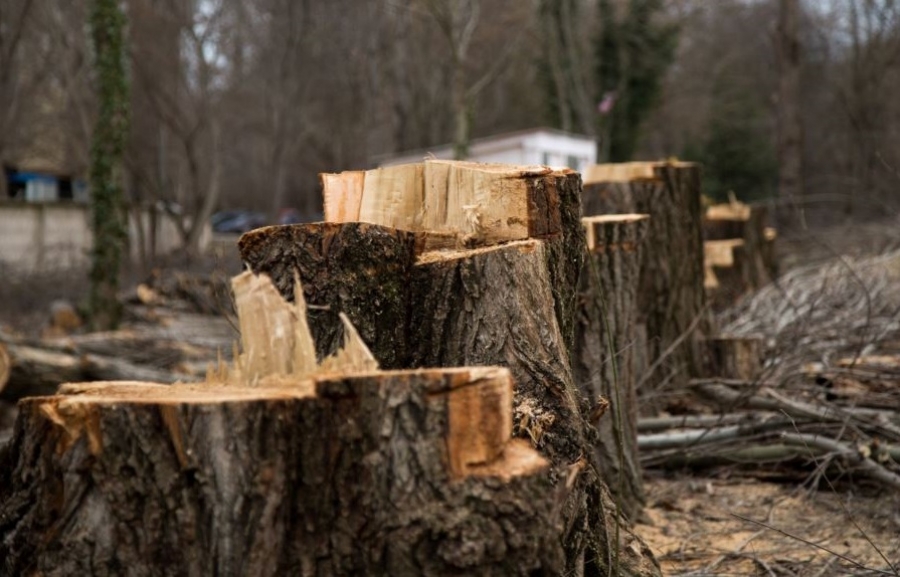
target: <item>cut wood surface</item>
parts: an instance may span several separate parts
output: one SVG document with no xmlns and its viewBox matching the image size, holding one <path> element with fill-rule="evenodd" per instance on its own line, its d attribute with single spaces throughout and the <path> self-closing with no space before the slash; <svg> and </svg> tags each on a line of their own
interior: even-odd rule
<svg viewBox="0 0 900 577">
<path fill-rule="evenodd" d="M 765 226 L 769 211 L 764 206 L 744 204 L 732 198 L 731 202 L 709 206 L 706 210 L 703 220 L 707 277 L 717 280 L 706 285 L 718 308 L 722 309 L 750 290 L 759 289 L 776 278 L 778 269 L 774 249 L 774 229 Z M 733 248 L 734 258 L 727 250 L 730 244 Z M 726 270 L 731 267 L 738 267 L 738 272 Z M 713 266 L 723 270 L 711 272 Z"/>
<path fill-rule="evenodd" d="M 343 314 L 345 345 L 337 354 L 318 362 L 313 353 L 302 298 L 287 304 L 267 279 L 246 272 L 233 280 L 242 329 L 242 350 L 231 367 L 222 363 L 204 383 L 167 385 L 130 382 L 64 384 L 57 395 L 22 400 L 13 440 L 0 451 L 0 520 L 3 574 L 91 575 L 127 573 L 142 575 L 278 575 L 294 573 L 328 575 L 560 574 L 563 564 L 557 497 L 548 477 L 548 462 L 524 442 L 512 439 L 512 379 L 508 369 L 491 367 L 389 372 L 371 371 L 372 356 Z"/>
<path fill-rule="evenodd" d="M 401 165 L 375 169 L 363 172 L 357 171 L 322 175 L 326 222 L 362 221 L 409 231 L 455 235 L 460 246 L 486 245 L 561 232 L 553 202 L 554 196 L 543 189 L 529 185 L 529 178 L 548 176 L 553 170 L 543 166 L 520 166 L 437 160 L 427 160 L 422 163 Z"/>
<path fill-rule="evenodd" d="M 608 215 L 583 218 L 587 236 L 588 255 L 581 278 L 576 329 L 576 352 L 573 359 L 574 375 L 579 388 L 593 405 L 592 411 L 599 433 L 596 448 L 598 462 L 611 491 L 627 516 L 634 520 L 644 500 L 637 444 L 637 406 L 635 368 L 635 351 L 646 347 L 646 343 L 637 343 L 637 295 L 643 246 L 649 224 L 648 215 Z"/>
<path fill-rule="evenodd" d="M 646 372 L 638 376 L 639 388 L 648 394 L 662 387 L 682 389 L 691 377 L 702 373 L 702 357 L 698 342 L 701 335 L 709 331 L 704 286 L 700 169 L 697 164 L 680 162 L 645 162 L 594 166 L 586 169 L 583 200 L 585 216 L 639 213 L 651 215 L 645 250 L 642 258 L 640 287 L 638 291 L 638 323 L 646 326 L 648 347 Z M 651 413 L 663 407 L 645 402 L 644 410 Z"/>
</svg>

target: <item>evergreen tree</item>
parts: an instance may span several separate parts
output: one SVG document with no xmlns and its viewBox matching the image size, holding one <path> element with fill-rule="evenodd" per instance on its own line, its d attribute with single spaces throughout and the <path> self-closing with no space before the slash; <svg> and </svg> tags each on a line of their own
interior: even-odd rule
<svg viewBox="0 0 900 577">
<path fill-rule="evenodd" d="M 125 30 L 126 20 L 117 0 L 93 0 L 89 17 L 94 53 L 99 112 L 92 139 L 90 178 L 92 202 L 92 226 L 94 239 L 91 270 L 90 315 L 92 327 L 98 330 L 106 330 L 116 327 L 121 317 L 121 306 L 118 300 L 119 274 L 122 257 L 127 240 L 127 226 L 122 187 L 122 160 L 129 129 L 129 97 L 126 65 Z"/>
<path fill-rule="evenodd" d="M 600 134 L 604 136 L 602 160 L 617 162 L 632 160 L 637 145 L 641 125 L 658 101 L 665 73 L 674 60 L 678 36 L 678 26 L 660 20 L 665 8 L 663 0 L 629 0 L 625 14 L 619 23 L 614 6 L 610 0 L 598 0 L 598 14 L 600 18 L 600 32 L 596 40 L 597 83 L 600 91 L 598 100 L 610 95 L 616 100 L 609 114 L 600 118 Z"/>
<path fill-rule="evenodd" d="M 773 195 L 778 177 L 778 165 L 764 104 L 757 102 L 742 90 L 726 90 L 719 88 L 714 91 L 711 114 L 705 140 L 698 151 L 685 151 L 685 157 L 700 160 L 704 167 L 704 193 L 718 202 L 725 202 L 732 191 L 738 198 L 748 201 L 763 199 Z"/>
</svg>

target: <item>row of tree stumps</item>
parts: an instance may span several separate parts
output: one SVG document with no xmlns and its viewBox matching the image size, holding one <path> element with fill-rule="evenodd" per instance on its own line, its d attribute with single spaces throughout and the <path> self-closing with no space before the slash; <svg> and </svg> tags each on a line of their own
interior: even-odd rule
<svg viewBox="0 0 900 577">
<path fill-rule="evenodd" d="M 653 163 L 586 187 L 584 211 L 624 214 L 582 218 L 582 180 L 576 172 L 427 160 L 421 164 L 323 176 L 326 223 L 264 228 L 243 236 L 238 247 L 251 270 L 272 279 L 268 290 L 295 304 L 254 304 L 241 320 L 243 332 L 263 331 L 264 336 L 245 343 L 237 368 L 215 372 L 204 385 L 98 384 L 65 387 L 57 396 L 25 400 L 13 441 L 0 452 L 0 514 L 0 569 L 8 574 L 41 574 L 404 575 L 492 574 L 659 575 L 659 566 L 631 527 L 643 501 L 636 442 L 637 387 L 658 391 L 694 374 L 703 307 L 699 180 L 694 165 Z M 345 351 L 367 346 L 383 370 L 374 370 Z"/>
</svg>

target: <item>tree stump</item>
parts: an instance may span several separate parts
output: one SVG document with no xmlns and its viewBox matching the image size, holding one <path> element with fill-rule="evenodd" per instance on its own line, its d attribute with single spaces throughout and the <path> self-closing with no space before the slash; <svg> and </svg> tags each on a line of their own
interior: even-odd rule
<svg viewBox="0 0 900 577">
<path fill-rule="evenodd" d="M 508 369 L 494 367 L 382 372 L 365 368 L 373 361 L 351 325 L 345 327 L 345 346 L 337 354 L 318 364 L 307 327 L 303 300 L 287 305 L 273 286 L 243 274 L 234 283 L 244 346 L 233 367 L 220 366 L 204 384 L 90 383 L 64 385 L 58 395 L 22 400 L 13 439 L 0 452 L 0 570 L 5 575 L 361 575 L 562 574 L 558 494 L 547 476 L 549 463 L 525 443 L 512 438 L 512 380 Z"/>
<path fill-rule="evenodd" d="M 346 313 L 367 344 L 375 353 L 382 368 L 392 369 L 409 367 L 407 337 L 409 323 L 407 302 L 411 267 L 415 260 L 417 242 L 422 243 L 422 237 L 411 232 L 365 223 L 334 224 L 330 223 L 309 224 L 266 227 L 246 233 L 238 240 L 241 256 L 254 272 L 267 274 L 285 298 L 293 302 L 295 275 L 299 277 L 306 301 L 310 305 L 308 316 L 319 360 L 333 353 L 339 348 L 343 334 L 343 326 L 338 317 L 339 312 Z"/>
<path fill-rule="evenodd" d="M 748 290 L 761 288 L 777 277 L 777 263 L 773 248 L 775 235 L 774 230 L 766 226 L 768 212 L 765 206 L 745 204 L 733 199 L 731 202 L 708 207 L 703 219 L 704 237 L 706 242 L 721 243 L 740 240 L 745 255 L 741 258 L 745 262 L 742 280 L 747 286 L 737 288 Z"/>
<path fill-rule="evenodd" d="M 576 173 L 536 169 L 431 161 L 418 168 L 351 173 L 346 182 L 335 175 L 324 176 L 327 215 L 354 215 L 382 225 L 407 226 L 418 239 L 416 263 L 410 268 L 407 312 L 409 331 L 405 351 L 395 356 L 408 358 L 410 367 L 486 364 L 509 367 L 515 379 L 514 433 L 531 441 L 551 463 L 550 477 L 560 493 L 566 572 L 590 574 L 657 575 L 660 571 L 647 548 L 619 517 L 594 461 L 593 440 L 597 433 L 585 418 L 586 405 L 573 380 L 570 362 L 574 336 L 577 282 L 585 255 L 585 236 L 580 221 L 580 178 Z M 284 242 L 269 232 L 259 231 L 256 244 Z M 315 264 L 309 269 L 296 271 L 302 279 L 322 274 Z M 346 284 L 337 277 L 338 292 L 353 293 L 349 275 Z M 252 252 L 243 251 L 244 260 L 255 270 L 259 265 Z M 285 270 L 275 284 L 285 286 L 295 271 Z M 340 207 L 341 199 L 359 203 L 360 209 Z M 374 356 L 379 357 L 384 342 L 373 345 Z M 365 319 L 355 319 L 349 315 L 365 334 Z M 395 213 L 379 208 L 387 204 L 396 208 Z M 376 270 L 381 264 L 374 258 L 369 265 Z"/>
<path fill-rule="evenodd" d="M 576 336 L 576 354 L 573 360 L 575 378 L 580 389 L 594 405 L 590 415 L 595 418 L 599 433 L 596 449 L 598 463 L 606 481 L 617 502 L 630 519 L 635 519 L 644 499 L 637 445 L 637 405 L 635 369 L 637 298 L 642 248 L 649 224 L 647 215 L 609 215 L 583 218 L 587 234 L 588 258 L 581 278 Z"/>
<path fill-rule="evenodd" d="M 593 166 L 586 172 L 584 198 L 585 215 L 639 213 L 651 215 L 642 261 L 638 297 L 639 323 L 646 325 L 649 365 L 644 374 L 638 376 L 638 392 L 646 399 L 641 408 L 648 413 L 663 407 L 657 402 L 652 402 L 653 393 L 667 387 L 676 390 L 683 388 L 691 377 L 700 375 L 704 371 L 699 336 L 709 330 L 705 303 L 700 180 L 700 168 L 697 164 L 678 162 L 638 162 Z"/>
<path fill-rule="evenodd" d="M 763 370 L 763 339 L 758 337 L 735 337 L 722 335 L 706 339 L 708 356 L 708 376 L 752 382 L 759 378 Z"/>
</svg>

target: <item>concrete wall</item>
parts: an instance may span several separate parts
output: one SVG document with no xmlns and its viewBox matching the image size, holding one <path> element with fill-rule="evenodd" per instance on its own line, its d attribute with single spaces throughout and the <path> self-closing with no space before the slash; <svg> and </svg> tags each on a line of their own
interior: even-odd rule
<svg viewBox="0 0 900 577">
<path fill-rule="evenodd" d="M 90 227 L 90 214 L 88 206 L 68 202 L 50 203 L 0 202 L 0 274 L 4 269 L 30 273 L 64 269 L 82 269 L 88 266 L 93 237 Z M 155 240 L 156 254 L 165 254 L 180 248 L 180 241 L 175 222 L 166 215 L 159 215 L 155 220 L 156 228 Z M 129 237 L 131 241 L 131 257 L 137 261 L 139 253 L 136 219 L 131 216 L 129 226 Z M 153 220 L 146 213 L 143 218 L 144 230 L 148 231 Z"/>
</svg>

